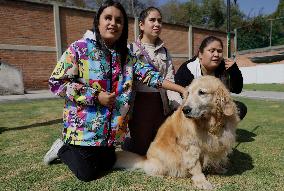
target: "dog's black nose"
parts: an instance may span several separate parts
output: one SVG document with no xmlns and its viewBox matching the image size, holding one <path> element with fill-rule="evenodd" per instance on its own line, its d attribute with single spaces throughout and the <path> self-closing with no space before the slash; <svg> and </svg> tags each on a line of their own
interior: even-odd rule
<svg viewBox="0 0 284 191">
<path fill-rule="evenodd" d="M 184 114 L 189 114 L 190 112 L 191 114 L 192 108 L 188 106 L 184 106 L 182 110 Z"/>
</svg>

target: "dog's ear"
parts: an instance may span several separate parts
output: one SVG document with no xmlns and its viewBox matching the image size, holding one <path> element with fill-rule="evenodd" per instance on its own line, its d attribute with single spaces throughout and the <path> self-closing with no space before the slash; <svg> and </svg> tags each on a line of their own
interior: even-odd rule
<svg viewBox="0 0 284 191">
<path fill-rule="evenodd" d="M 230 96 L 230 94 L 227 89 L 224 88 L 226 87 L 222 87 L 220 86 L 216 92 L 217 102 L 217 106 L 218 104 L 220 108 L 224 114 L 224 115 L 229 116 L 233 115 L 235 111 L 235 107 L 233 102 Z"/>
</svg>

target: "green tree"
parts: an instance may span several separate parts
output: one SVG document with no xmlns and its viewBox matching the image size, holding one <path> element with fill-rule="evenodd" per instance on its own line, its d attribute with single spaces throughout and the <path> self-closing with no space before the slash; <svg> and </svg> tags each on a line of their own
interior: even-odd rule
<svg viewBox="0 0 284 191">
<path fill-rule="evenodd" d="M 284 0 L 280 0 L 276 10 L 270 17 L 272 19 L 276 19 L 274 20 L 273 21 L 272 40 L 272 45 L 283 45 L 284 43 Z"/>
<path fill-rule="evenodd" d="M 132 15 L 133 16 L 138 17 L 141 11 L 145 9 L 150 6 L 156 6 L 156 0 L 143 0 L 145 1 L 139 0 L 120 0 L 121 4 L 124 5 L 124 6 L 128 12 L 128 14 Z"/>
<path fill-rule="evenodd" d="M 277 9 L 273 15 L 275 17 L 284 17 L 284 0 L 279 0 L 279 3 Z"/>
<path fill-rule="evenodd" d="M 143 0 L 145 1 L 139 0 L 116 0 L 121 3 L 125 9 L 127 13 L 128 14 L 134 16 L 139 16 L 140 12 L 144 9 L 150 6 L 156 6 L 157 4 L 157 0 Z M 86 7 L 92 9 L 97 9 L 102 5 L 105 0 L 53 0 L 55 1 L 63 3 L 69 5 L 74 5 L 80 7 Z"/>
<path fill-rule="evenodd" d="M 245 15 L 240 9 L 238 3 L 234 4 L 236 3 L 231 3 L 231 27 L 232 29 L 239 28 L 239 27 L 247 25 L 246 19 L 247 21 L 247 19 Z"/>
<path fill-rule="evenodd" d="M 255 17 L 251 20 L 247 21 L 245 26 L 244 27 L 239 29 L 237 35 L 238 33 L 238 50 L 245 50 L 250 49 L 261 48 L 269 46 L 269 21 L 262 15 L 258 15 L 260 16 Z"/>
<path fill-rule="evenodd" d="M 204 10 L 203 15 L 204 18 L 206 18 L 204 21 L 205 26 L 207 26 L 211 28 L 216 28 L 216 29 L 220 28 L 224 25 L 225 21 L 225 16 L 226 18 L 225 11 L 225 5 L 223 0 L 203 0 L 203 5 L 202 9 Z"/>
<path fill-rule="evenodd" d="M 176 0 L 170 0 L 170 1 L 160 7 L 161 12 L 162 12 L 164 22 L 165 21 L 175 23 L 186 23 L 184 21 L 186 18 L 187 12 L 184 6 L 181 5 L 183 4 L 179 2 Z"/>
<path fill-rule="evenodd" d="M 207 28 L 211 28 L 225 30 L 226 28 L 226 6 L 223 0 L 191 0 L 184 3 L 180 3 L 176 0 L 172 0 L 162 6 L 162 11 L 168 21 L 177 23 L 181 23 L 190 24 Z M 241 24 L 244 18 L 244 14 L 240 10 L 238 5 L 233 3 L 231 6 L 231 13 L 232 17 L 231 21 L 233 27 L 237 26 Z"/>
<path fill-rule="evenodd" d="M 52 1 L 54 2 L 58 2 L 66 5 L 73 6 L 81 7 L 85 7 L 87 6 L 85 0 L 51 0 Z M 40 0 L 43 2 L 50 2 L 50 1 L 50 0 Z"/>
<path fill-rule="evenodd" d="M 194 25 L 202 26 L 203 24 L 203 17 L 201 13 L 202 13 L 202 9 L 201 2 L 199 1 L 193 0 L 188 2 L 183 5 L 186 12 L 184 22 Z"/>
</svg>

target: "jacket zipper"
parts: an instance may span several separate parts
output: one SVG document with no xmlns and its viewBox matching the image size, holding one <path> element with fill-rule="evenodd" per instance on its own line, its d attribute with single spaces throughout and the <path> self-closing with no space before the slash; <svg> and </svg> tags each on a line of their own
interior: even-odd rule
<svg viewBox="0 0 284 191">
<path fill-rule="evenodd" d="M 112 112 L 112 110 L 114 108 L 109 108 L 109 114 L 110 112 L 109 116 L 110 115 L 108 123 L 109 123 L 108 126 L 107 142 L 108 143 L 110 137 L 111 129 Z M 109 93 L 112 93 L 112 55 L 110 52 L 110 84 Z"/>
</svg>

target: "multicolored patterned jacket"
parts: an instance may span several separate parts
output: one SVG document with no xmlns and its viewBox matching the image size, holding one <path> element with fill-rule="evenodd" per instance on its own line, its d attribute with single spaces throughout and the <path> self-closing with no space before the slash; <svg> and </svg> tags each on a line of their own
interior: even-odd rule
<svg viewBox="0 0 284 191">
<path fill-rule="evenodd" d="M 65 102 L 63 114 L 63 120 L 64 124 L 63 133 L 63 139 L 65 143 L 84 146 L 112 146 L 124 141 L 126 134 L 128 134 L 128 117 L 132 92 L 133 79 L 137 79 L 151 87 L 160 88 L 164 78 L 150 65 L 139 60 L 129 51 L 127 58 L 127 62 L 122 70 L 120 60 L 120 56 L 118 52 L 114 50 L 110 50 L 108 54 L 98 48 L 94 33 L 88 30 L 83 38 L 71 44 L 67 50 L 63 54 L 61 58 L 58 62 L 49 80 L 49 84 L 51 91 L 55 94 L 65 98 Z M 100 104 L 98 100 L 98 94 L 102 91 L 107 91 L 111 89 L 116 95 L 116 101 L 112 110 Z M 112 76 L 112 84 L 109 77 Z"/>
</svg>

